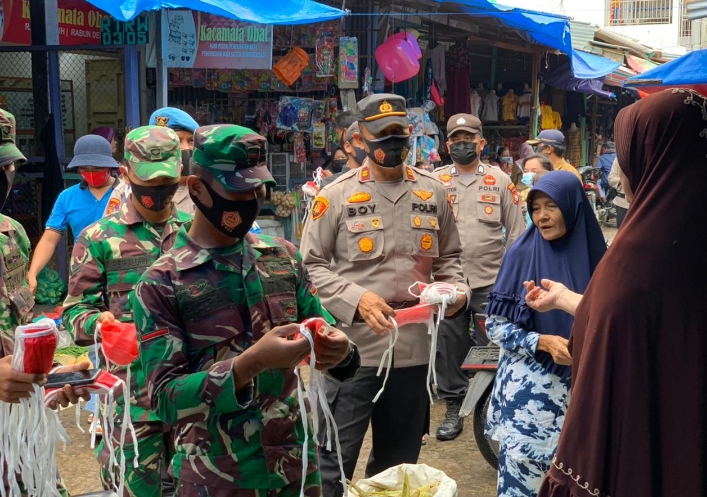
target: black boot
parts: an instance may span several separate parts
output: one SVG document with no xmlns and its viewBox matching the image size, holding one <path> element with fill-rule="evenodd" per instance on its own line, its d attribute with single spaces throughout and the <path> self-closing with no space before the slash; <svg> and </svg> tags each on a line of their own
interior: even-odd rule
<svg viewBox="0 0 707 497">
<path fill-rule="evenodd" d="M 463 428 L 463 418 L 460 417 L 459 413 L 462 403 L 462 399 L 451 399 L 446 401 L 447 408 L 445 418 L 444 420 L 437 430 L 436 434 L 436 438 L 441 441 L 450 441 L 455 439 L 461 432 Z"/>
</svg>

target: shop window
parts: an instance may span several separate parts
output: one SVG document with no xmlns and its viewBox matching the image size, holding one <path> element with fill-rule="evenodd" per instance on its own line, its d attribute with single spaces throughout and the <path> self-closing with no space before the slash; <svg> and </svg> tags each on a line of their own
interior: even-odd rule
<svg viewBox="0 0 707 497">
<path fill-rule="evenodd" d="M 673 0 L 606 0 L 606 6 L 607 12 L 606 25 L 611 26 L 649 25 L 662 24 L 671 24 L 672 20 Z"/>
</svg>

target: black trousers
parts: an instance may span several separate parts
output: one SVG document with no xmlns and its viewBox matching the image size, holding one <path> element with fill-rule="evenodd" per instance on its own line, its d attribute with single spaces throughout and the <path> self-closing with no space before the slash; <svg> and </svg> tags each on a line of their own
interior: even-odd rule
<svg viewBox="0 0 707 497">
<path fill-rule="evenodd" d="M 346 478 L 352 479 L 363 441 L 370 423 L 372 430 L 372 448 L 365 471 L 366 477 L 373 476 L 391 467 L 405 463 L 416 464 L 418 459 L 429 410 L 429 399 L 426 387 L 427 365 L 391 370 L 384 392 L 375 404 L 371 402 L 383 384 L 385 370 L 380 377 L 376 376 L 377 368 L 361 367 L 354 379 L 344 383 L 339 383 L 327 378 L 325 385 L 328 403 L 336 422 L 338 429 Z M 320 464 L 324 497 L 341 497 L 343 492 L 336 450 L 328 451 L 320 446 Z M 319 433 L 326 433 L 321 423 Z M 324 417 L 320 409 L 320 421 Z"/>
<path fill-rule="evenodd" d="M 616 223 L 617 225 L 617 229 L 620 228 L 623 223 L 624 220 L 628 210 L 621 207 L 615 206 L 616 211 L 617 215 L 617 219 Z"/>
<path fill-rule="evenodd" d="M 483 313 L 488 302 L 487 295 L 493 291 L 493 285 L 476 289 L 473 289 L 468 311 L 453 320 L 443 320 L 440 325 L 437 345 L 436 370 L 438 383 L 437 392 L 439 398 L 444 400 L 463 399 L 466 394 L 469 382 L 468 374 L 460 368 L 473 344 L 469 331 L 472 321 L 472 313 Z"/>
</svg>

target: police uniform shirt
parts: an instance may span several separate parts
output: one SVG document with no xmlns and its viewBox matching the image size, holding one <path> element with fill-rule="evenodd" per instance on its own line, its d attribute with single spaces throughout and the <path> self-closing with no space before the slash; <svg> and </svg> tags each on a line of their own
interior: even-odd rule
<svg viewBox="0 0 707 497">
<path fill-rule="evenodd" d="M 454 284 L 463 291 L 468 292 L 460 263 L 461 245 L 453 214 L 444 187 L 428 173 L 406 166 L 402 183 L 377 183 L 369 164 L 348 172 L 334 183 L 324 188 L 315 200 L 303 234 L 301 247 L 304 261 L 325 307 L 342 323 L 342 329 L 358 345 L 364 367 L 377 367 L 388 344 L 388 338 L 374 334 L 366 324 L 355 318 L 359 302 L 364 293 L 371 291 L 389 303 L 409 302 L 414 300 L 408 289 L 417 282 L 429 283 L 433 280 Z M 425 325 L 408 325 L 402 330 L 395 348 L 394 367 L 407 367 L 427 364 L 429 357 L 429 339 Z"/>
<path fill-rule="evenodd" d="M 520 206 L 520 195 L 508 176 L 501 169 L 480 163 L 476 173 L 466 182 L 455 165 L 446 166 L 435 170 L 433 176 L 441 181 L 449 195 L 463 248 L 462 261 L 464 272 L 471 288 L 480 288 L 494 284 L 499 270 L 504 252 L 503 237 L 503 227 L 506 227 L 506 247 L 510 246 L 524 231 L 525 224 Z"/>
</svg>

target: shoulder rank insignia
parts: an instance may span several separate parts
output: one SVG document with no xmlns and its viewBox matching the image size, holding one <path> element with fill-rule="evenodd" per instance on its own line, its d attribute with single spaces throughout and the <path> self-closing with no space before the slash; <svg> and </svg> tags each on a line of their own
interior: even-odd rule
<svg viewBox="0 0 707 497">
<path fill-rule="evenodd" d="M 406 176 L 407 180 L 412 181 L 416 181 L 416 177 L 414 172 L 412 168 L 410 166 L 406 166 Z"/>
<path fill-rule="evenodd" d="M 369 166 L 362 166 L 361 168 L 360 175 L 359 177 L 361 182 L 366 182 L 371 180 L 370 170 Z"/>
</svg>

